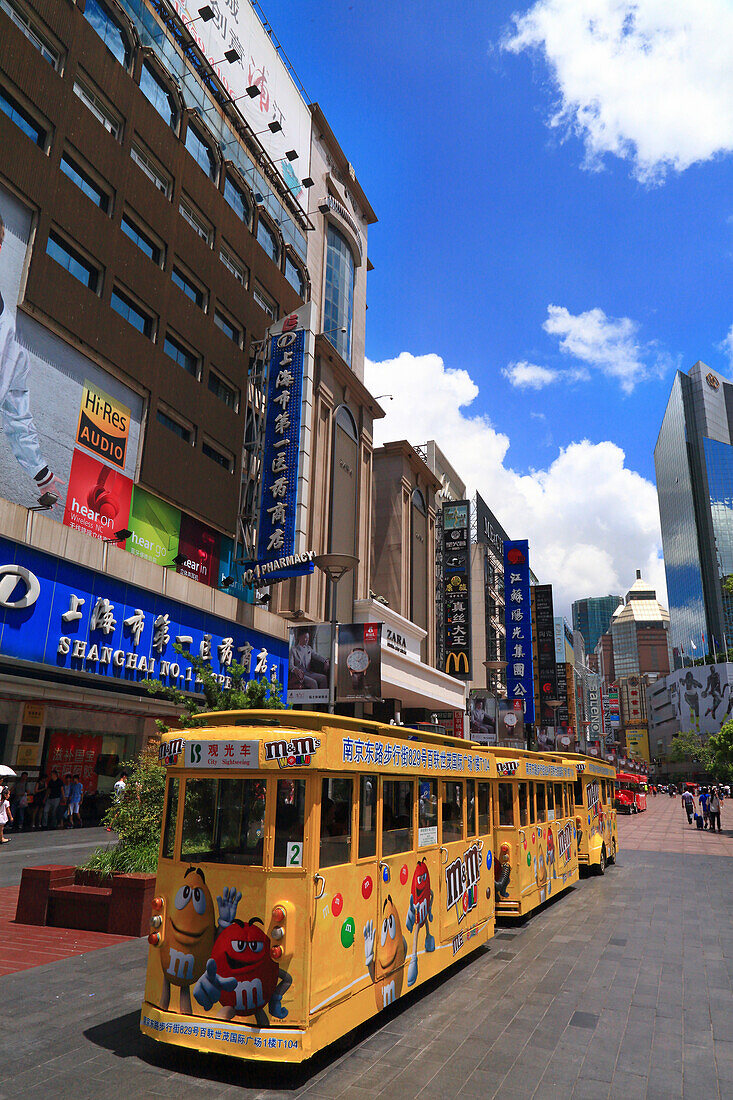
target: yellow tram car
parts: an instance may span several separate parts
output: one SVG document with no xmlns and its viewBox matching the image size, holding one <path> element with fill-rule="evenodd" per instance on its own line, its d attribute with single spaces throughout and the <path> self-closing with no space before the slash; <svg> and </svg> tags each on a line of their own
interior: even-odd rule
<svg viewBox="0 0 733 1100">
<path fill-rule="evenodd" d="M 160 751 L 167 768 L 166 798 L 141 1029 L 155 1039 L 187 1047 L 257 1059 L 301 1062 L 490 939 L 494 929 L 494 888 L 492 830 L 492 782 L 497 777 L 495 759 L 483 747 L 451 737 L 323 714 L 270 711 L 209 714 L 206 727 L 165 734 Z"/>
<path fill-rule="evenodd" d="M 607 864 L 615 863 L 618 847 L 617 812 L 613 805 L 616 774 L 614 766 L 594 757 L 577 754 L 564 754 L 563 759 L 574 767 L 576 774 L 573 791 L 578 839 L 578 857 L 581 867 L 591 868 L 598 874 L 604 874 Z"/>
</svg>

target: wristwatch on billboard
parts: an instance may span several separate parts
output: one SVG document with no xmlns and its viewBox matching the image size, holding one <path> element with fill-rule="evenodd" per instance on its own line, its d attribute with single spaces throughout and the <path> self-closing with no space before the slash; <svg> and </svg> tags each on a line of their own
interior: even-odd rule
<svg viewBox="0 0 733 1100">
<path fill-rule="evenodd" d="M 355 691 L 363 689 L 363 684 L 365 675 L 370 663 L 370 659 L 366 651 L 363 647 L 356 647 L 351 650 L 346 660 L 346 664 L 350 674 L 352 683 L 352 687 Z"/>
</svg>

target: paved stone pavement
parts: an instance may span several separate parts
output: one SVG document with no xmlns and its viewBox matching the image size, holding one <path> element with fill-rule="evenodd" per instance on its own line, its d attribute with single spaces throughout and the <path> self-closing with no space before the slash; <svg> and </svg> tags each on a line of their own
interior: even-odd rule
<svg viewBox="0 0 733 1100">
<path fill-rule="evenodd" d="M 666 795 L 653 796 L 649 794 L 647 798 L 649 810 L 637 815 L 619 815 L 619 827 L 620 845 L 627 850 L 663 850 L 695 854 L 702 852 L 714 855 L 733 856 L 733 800 L 723 800 L 721 812 L 721 832 L 698 831 L 695 824 L 688 825 L 686 814 L 679 795 L 673 798 Z"/>
<path fill-rule="evenodd" d="M 20 884 L 23 867 L 44 864 L 70 864 L 77 865 L 84 862 L 96 847 L 112 845 L 117 836 L 101 827 L 85 828 L 71 830 L 54 830 L 17 833 L 9 832 L 10 842 L 0 848 L 0 887 Z"/>
<path fill-rule="evenodd" d="M 500 928 L 490 945 L 420 993 L 409 994 L 374 1021 L 301 1068 L 272 1068 L 178 1051 L 142 1039 L 137 1029 L 147 944 L 139 940 L 0 979 L 0 1098 L 84 1098 L 222 1096 L 335 1098 L 339 1097 L 460 1098 L 625 1098 L 713 1100 L 733 1095 L 733 891 L 730 861 L 706 848 L 715 839 L 695 832 L 696 853 L 622 849 L 617 864 L 602 877 L 588 878 L 521 926 Z M 679 802 L 655 800 L 648 812 L 621 824 L 629 841 L 638 823 L 645 830 L 658 820 L 660 842 L 669 834 L 668 813 L 682 814 Z"/>
</svg>

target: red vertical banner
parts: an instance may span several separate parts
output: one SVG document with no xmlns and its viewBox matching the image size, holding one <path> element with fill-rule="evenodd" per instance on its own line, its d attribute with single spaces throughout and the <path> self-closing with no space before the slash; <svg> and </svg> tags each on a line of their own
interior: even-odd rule
<svg viewBox="0 0 733 1100">
<path fill-rule="evenodd" d="M 53 731 L 48 746 L 46 770 L 49 777 L 53 770 L 57 771 L 62 778 L 67 774 L 74 775 L 78 773 L 86 794 L 97 792 L 98 778 L 95 770 L 98 757 L 102 749 L 102 735 L 92 734 L 78 734 L 68 731 Z"/>
</svg>

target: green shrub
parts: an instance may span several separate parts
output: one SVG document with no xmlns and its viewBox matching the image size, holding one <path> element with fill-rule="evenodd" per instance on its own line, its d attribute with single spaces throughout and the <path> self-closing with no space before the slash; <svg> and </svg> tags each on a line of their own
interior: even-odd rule
<svg viewBox="0 0 733 1100">
<path fill-rule="evenodd" d="M 128 778 L 125 790 L 120 798 L 115 797 L 103 820 L 103 824 L 117 834 L 119 839 L 113 848 L 98 848 L 83 866 L 86 869 L 99 871 L 105 874 L 120 873 L 156 873 L 164 799 L 166 769 L 158 763 L 156 752 L 148 750 L 139 755 L 137 759 L 123 766 Z"/>
</svg>

